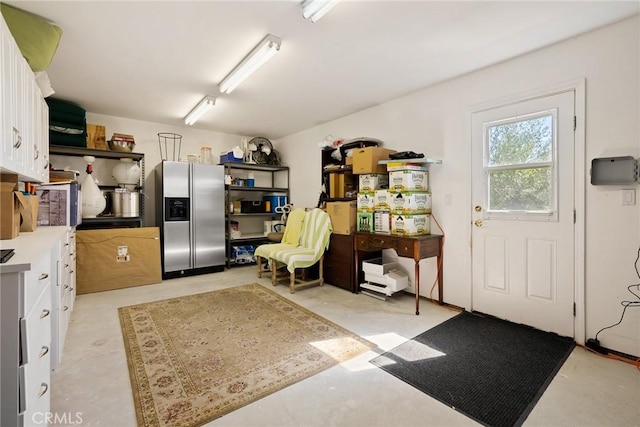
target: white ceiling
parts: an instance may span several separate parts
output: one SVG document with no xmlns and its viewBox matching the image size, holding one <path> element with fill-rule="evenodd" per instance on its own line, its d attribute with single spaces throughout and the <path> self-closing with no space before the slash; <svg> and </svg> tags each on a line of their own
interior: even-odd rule
<svg viewBox="0 0 640 427">
<path fill-rule="evenodd" d="M 283 39 L 280 52 L 231 94 L 218 97 L 216 105 L 193 127 L 246 136 L 259 135 L 274 139 L 362 110 L 443 81 L 525 53 L 638 13 L 639 1 L 552 2 L 534 1 L 343 1 L 315 24 L 302 19 L 300 1 L 70 1 L 11 1 L 7 3 L 42 16 L 56 23 L 65 32 L 48 73 L 57 97 L 77 102 L 90 112 L 181 126 L 184 117 L 205 94 L 218 96 L 217 83 L 269 32 Z"/>
</svg>

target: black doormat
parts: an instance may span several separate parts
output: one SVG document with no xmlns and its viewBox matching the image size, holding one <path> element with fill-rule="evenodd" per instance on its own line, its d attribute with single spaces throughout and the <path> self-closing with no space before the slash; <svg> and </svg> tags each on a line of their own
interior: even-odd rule
<svg viewBox="0 0 640 427">
<path fill-rule="evenodd" d="M 521 426 L 551 381 L 575 346 L 573 339 L 475 313 L 464 312 L 452 318 L 372 360 L 373 364 L 447 405 L 484 425 L 495 427 Z"/>
</svg>

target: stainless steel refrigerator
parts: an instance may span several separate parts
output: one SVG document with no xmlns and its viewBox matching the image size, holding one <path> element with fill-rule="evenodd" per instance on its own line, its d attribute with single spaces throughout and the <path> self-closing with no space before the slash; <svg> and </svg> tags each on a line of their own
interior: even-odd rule
<svg viewBox="0 0 640 427">
<path fill-rule="evenodd" d="M 224 270 L 225 260 L 224 166 L 168 161 L 162 161 L 156 168 L 156 214 L 161 233 L 162 273 L 163 279 L 220 271 Z"/>
</svg>

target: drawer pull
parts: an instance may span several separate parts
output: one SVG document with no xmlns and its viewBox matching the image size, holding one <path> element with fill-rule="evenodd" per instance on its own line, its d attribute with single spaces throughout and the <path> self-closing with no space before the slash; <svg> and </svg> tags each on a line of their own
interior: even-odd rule
<svg viewBox="0 0 640 427">
<path fill-rule="evenodd" d="M 71 292 L 75 291 L 74 290 L 74 288 L 72 287 L 68 290 Z"/>
<path fill-rule="evenodd" d="M 48 316 L 49 316 L 50 312 L 48 309 L 44 309 L 41 314 L 40 317 L 40 319 L 42 319 Z"/>
<path fill-rule="evenodd" d="M 64 306 L 63 311 L 66 311 L 70 308 L 68 306 Z"/>
<path fill-rule="evenodd" d="M 49 387 L 48 384 L 44 383 L 41 383 L 40 393 L 39 391 L 38 396 L 38 397 L 42 397 L 48 390 Z"/>
<path fill-rule="evenodd" d="M 69 285 L 64 285 L 64 289 L 68 289 L 69 287 Z"/>
<path fill-rule="evenodd" d="M 39 277 L 38 279 L 39 281 L 47 279 L 50 276 L 46 273 L 42 273 Z"/>
<path fill-rule="evenodd" d="M 69 246 L 69 243 L 65 243 L 64 247 L 65 246 Z"/>
<path fill-rule="evenodd" d="M 64 267 L 64 268 L 68 268 L 69 266 L 69 264 L 65 264 Z"/>
<path fill-rule="evenodd" d="M 42 348 L 39 354 L 39 358 L 41 358 L 45 356 L 49 351 L 49 347 L 45 346 L 42 346 Z"/>
</svg>

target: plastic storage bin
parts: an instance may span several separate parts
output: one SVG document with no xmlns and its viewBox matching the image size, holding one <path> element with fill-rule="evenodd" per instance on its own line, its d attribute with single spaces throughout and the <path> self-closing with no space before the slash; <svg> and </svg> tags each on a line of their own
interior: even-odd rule
<svg viewBox="0 0 640 427">
<path fill-rule="evenodd" d="M 282 207 L 288 203 L 288 195 L 285 193 L 271 193 L 263 195 L 263 200 L 270 202 L 270 213 L 282 213 Z"/>
</svg>

